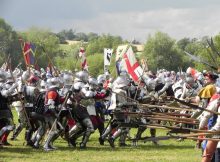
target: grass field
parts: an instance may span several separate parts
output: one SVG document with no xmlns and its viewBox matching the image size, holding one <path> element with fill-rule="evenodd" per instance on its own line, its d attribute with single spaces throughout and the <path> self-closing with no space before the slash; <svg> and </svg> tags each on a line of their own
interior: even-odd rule
<svg viewBox="0 0 220 162">
<path fill-rule="evenodd" d="M 144 142 L 139 142 L 137 147 L 131 145 L 131 143 L 127 140 L 128 147 L 121 148 L 117 146 L 115 149 L 111 149 L 107 141 L 104 146 L 100 146 L 98 140 L 98 131 L 91 135 L 91 138 L 87 145 L 89 147 L 85 150 L 81 150 L 77 147 L 78 148 L 69 148 L 64 140 L 60 139 L 56 140 L 54 144 L 58 149 L 52 152 L 44 152 L 42 149 L 36 150 L 29 147 L 23 146 L 24 140 L 24 130 L 19 136 L 17 141 L 9 141 L 13 146 L 4 147 L 3 149 L 0 149 L 0 162 L 76 162 L 138 162 L 196 162 L 201 161 L 201 150 L 194 149 L 195 142 L 190 140 L 186 140 L 182 142 L 178 142 L 175 140 L 160 141 L 158 146 L 153 145 L 151 142 L 143 143 Z M 156 133 L 159 135 L 165 135 L 165 132 L 159 131 Z M 144 135 L 149 135 L 148 129 Z"/>
</svg>

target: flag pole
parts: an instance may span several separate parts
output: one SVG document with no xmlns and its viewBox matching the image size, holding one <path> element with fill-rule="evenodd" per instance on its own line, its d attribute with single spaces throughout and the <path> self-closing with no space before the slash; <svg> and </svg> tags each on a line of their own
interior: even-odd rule
<svg viewBox="0 0 220 162">
<path fill-rule="evenodd" d="M 46 55 L 50 64 L 51 64 L 52 68 L 55 72 L 56 76 L 59 76 L 59 72 L 58 74 L 57 69 L 55 69 L 52 61 L 45 49 L 41 44 L 41 49 L 42 47 L 43 51 Z"/>
<path fill-rule="evenodd" d="M 27 113 L 24 105 L 24 102 L 23 102 L 21 94 L 20 94 L 17 86 L 16 89 L 18 95 L 19 101 L 20 101 L 22 106 L 22 110 L 24 113 L 24 115 L 26 119 L 27 124 L 29 127 L 30 129 L 32 126 Z M 10 53 L 9 55 L 9 59 L 8 64 L 9 62 L 9 68 L 10 74 L 12 78 L 14 83 L 16 83 L 16 81 L 11 68 L 11 64 Z"/>
<path fill-rule="evenodd" d="M 19 39 L 22 52 L 23 57 L 25 62 L 26 68 L 27 69 L 28 69 L 27 60 L 25 59 L 24 46 L 24 42 L 22 38 Z"/>
</svg>

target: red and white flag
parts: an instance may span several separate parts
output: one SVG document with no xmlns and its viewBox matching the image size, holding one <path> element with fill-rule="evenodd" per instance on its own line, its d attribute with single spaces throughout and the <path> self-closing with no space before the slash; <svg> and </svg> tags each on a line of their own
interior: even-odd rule
<svg viewBox="0 0 220 162">
<path fill-rule="evenodd" d="M 132 47 L 129 47 L 127 51 L 123 54 L 123 59 L 126 70 L 135 82 L 138 82 L 141 78 L 141 77 L 143 74 L 143 70 L 139 64 L 135 57 L 135 55 L 132 49 Z"/>
<path fill-rule="evenodd" d="M 85 54 L 85 51 L 83 47 L 81 47 L 79 52 L 79 56 L 81 59 L 81 66 L 83 70 L 87 70 L 88 72 L 88 66 Z"/>
</svg>

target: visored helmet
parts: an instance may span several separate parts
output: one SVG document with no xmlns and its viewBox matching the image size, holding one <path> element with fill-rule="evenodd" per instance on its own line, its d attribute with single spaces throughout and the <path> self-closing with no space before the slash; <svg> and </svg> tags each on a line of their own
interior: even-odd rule
<svg viewBox="0 0 220 162">
<path fill-rule="evenodd" d="M 6 79 L 6 72 L 5 71 L 0 69 L 0 82 L 4 82 Z"/>
<path fill-rule="evenodd" d="M 94 78 L 89 78 L 88 82 L 89 80 L 89 84 L 97 86 L 98 85 L 98 81 Z"/>
<path fill-rule="evenodd" d="M 118 76 L 114 82 L 113 85 L 114 83 L 114 88 L 120 88 L 127 87 L 128 86 L 130 82 L 129 81 L 126 77 L 122 76 Z"/>
<path fill-rule="evenodd" d="M 103 84 L 105 81 L 105 76 L 106 75 L 102 74 L 98 76 L 97 79 L 98 84 Z"/>
<path fill-rule="evenodd" d="M 7 72 L 9 73 L 6 73 L 6 83 L 14 83 L 13 77 L 11 73 Z"/>
<path fill-rule="evenodd" d="M 49 88 L 58 88 L 60 85 L 59 79 L 55 77 L 53 79 L 52 77 L 49 81 Z"/>
<path fill-rule="evenodd" d="M 80 71 L 76 73 L 75 76 L 76 78 L 83 82 L 87 82 L 89 77 L 89 76 L 87 71 Z"/>
<path fill-rule="evenodd" d="M 147 82 L 147 86 L 148 90 L 152 91 L 155 90 L 156 84 L 156 80 L 155 80 L 151 78 L 152 79 L 148 79 Z"/>
<path fill-rule="evenodd" d="M 187 76 L 185 80 L 186 84 L 190 87 L 194 87 L 193 86 L 195 83 L 194 79 L 192 77 L 188 76 L 188 78 Z"/>
<path fill-rule="evenodd" d="M 69 74 L 65 74 L 64 73 L 63 78 L 64 85 L 72 85 L 73 83 L 73 76 Z"/>
<path fill-rule="evenodd" d="M 24 71 L 21 77 L 22 79 L 22 81 L 27 81 L 30 76 L 30 72 L 28 71 Z"/>
<path fill-rule="evenodd" d="M 40 84 L 40 90 L 41 92 L 45 92 L 47 88 L 47 81 L 46 83 L 43 79 Z"/>
</svg>

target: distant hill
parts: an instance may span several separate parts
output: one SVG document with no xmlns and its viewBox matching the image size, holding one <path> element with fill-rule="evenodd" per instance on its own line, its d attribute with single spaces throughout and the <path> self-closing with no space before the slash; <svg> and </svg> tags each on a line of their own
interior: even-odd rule
<svg viewBox="0 0 220 162">
<path fill-rule="evenodd" d="M 82 42 L 80 41 L 68 40 L 64 40 L 66 41 L 68 45 L 73 45 L 80 44 Z M 89 42 L 83 42 L 84 44 Z"/>
<path fill-rule="evenodd" d="M 142 44 L 131 44 L 136 47 L 138 52 L 143 52 L 144 50 L 144 45 Z M 81 43 L 81 41 L 80 41 L 66 40 L 67 44 L 70 45 L 76 45 Z M 85 43 L 89 43 L 87 42 L 82 42 Z"/>
<path fill-rule="evenodd" d="M 143 52 L 144 50 L 144 45 L 142 44 L 131 44 L 136 47 L 138 52 Z"/>
</svg>

